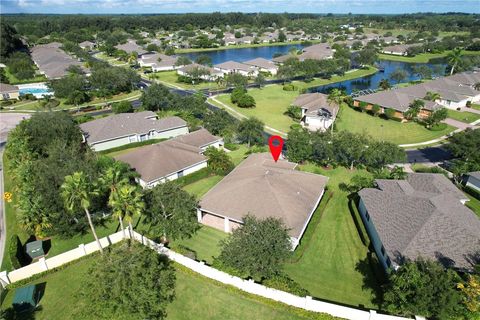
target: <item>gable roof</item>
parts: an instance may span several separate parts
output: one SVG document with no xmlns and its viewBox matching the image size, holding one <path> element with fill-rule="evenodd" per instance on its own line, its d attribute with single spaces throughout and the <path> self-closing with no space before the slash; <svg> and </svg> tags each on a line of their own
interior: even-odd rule
<svg viewBox="0 0 480 320">
<path fill-rule="evenodd" d="M 222 72 L 208 66 L 202 65 L 196 63 L 192 63 L 187 65 L 186 65 L 178 69 L 180 71 L 187 73 L 192 71 L 196 68 L 205 70 L 211 75 L 215 75 L 215 74 L 219 75 L 223 73 Z"/>
<path fill-rule="evenodd" d="M 2 83 L 0 83 L 0 93 L 9 93 L 18 92 L 19 90 L 20 89 L 16 86 L 8 84 Z"/>
<path fill-rule="evenodd" d="M 200 206 L 202 210 L 241 221 L 244 216 L 249 213 L 260 218 L 274 217 L 282 219 L 286 226 L 290 228 L 290 235 L 298 238 L 302 233 L 304 227 L 311 213 L 315 209 L 329 178 L 319 175 L 295 170 L 296 164 L 283 160 L 273 161 L 270 154 L 264 153 L 251 155 L 246 159 L 214 187 L 208 191 L 200 201 Z"/>
<path fill-rule="evenodd" d="M 62 77 L 67 74 L 67 70 L 70 66 L 75 65 L 81 67 L 84 71 L 88 71 L 88 69 L 83 67 L 81 62 L 71 56 L 62 50 L 60 48 L 62 44 L 55 42 L 43 45 L 37 45 L 31 49 L 31 55 L 32 59 L 41 71 L 45 74 L 47 78 L 53 79 Z"/>
<path fill-rule="evenodd" d="M 172 140 L 168 140 L 155 144 L 141 147 L 130 152 L 116 156 L 114 159 L 127 163 L 141 175 L 141 179 L 147 183 L 152 182 L 190 167 L 196 164 L 207 161 L 207 158 L 201 154 L 201 149 L 187 144 Z"/>
<path fill-rule="evenodd" d="M 135 52 L 140 56 L 148 52 L 149 51 L 144 50 L 142 47 L 137 44 L 135 40 L 129 39 L 126 43 L 117 45 L 114 47 L 119 50 L 122 50 L 128 53 L 132 53 Z"/>
<path fill-rule="evenodd" d="M 307 110 L 306 113 L 313 115 L 317 114 L 318 110 L 323 109 L 327 111 L 332 115 L 338 106 L 328 102 L 328 96 L 321 93 L 316 92 L 314 93 L 308 93 L 299 95 L 292 103 L 292 105 L 300 107 Z"/>
<path fill-rule="evenodd" d="M 207 146 L 223 139 L 210 133 L 207 129 L 202 128 L 196 131 L 186 134 L 175 137 L 173 140 L 179 142 L 200 148 Z"/>
<path fill-rule="evenodd" d="M 214 65 L 214 67 L 218 69 L 229 70 L 241 70 L 246 72 L 255 71 L 256 67 L 242 63 L 234 61 L 227 61 L 222 63 Z"/>
<path fill-rule="evenodd" d="M 368 188 L 361 190 L 359 194 L 363 202 L 387 253 L 394 264 L 400 265 L 404 258 L 415 259 L 419 256 L 437 260 L 444 264 L 453 265 L 457 268 L 468 270 L 472 268 L 473 255 L 477 254 L 480 247 L 480 221 L 474 213 L 460 202 L 468 198 L 459 190 L 442 174 L 413 173 L 408 175 L 406 180 L 376 180 L 378 189 Z"/>
<path fill-rule="evenodd" d="M 144 112 L 130 113 L 122 113 L 95 120 L 80 124 L 80 128 L 84 133 L 89 144 L 97 143 L 102 141 L 109 140 L 134 134 L 145 134 L 153 130 L 160 132 L 187 126 L 187 123 L 182 119 L 178 117 L 169 117 L 158 119 L 156 114 L 151 111 L 142 111 Z"/>
<path fill-rule="evenodd" d="M 177 60 L 177 56 L 169 56 L 164 54 L 158 53 L 148 53 L 150 54 L 145 54 L 141 56 L 141 61 L 146 64 L 152 64 L 156 66 L 156 67 L 169 66 L 173 66 L 175 65 Z"/>
<path fill-rule="evenodd" d="M 278 67 L 272 61 L 262 58 L 257 58 L 243 62 L 245 64 L 254 66 L 265 69 L 277 69 Z"/>
</svg>

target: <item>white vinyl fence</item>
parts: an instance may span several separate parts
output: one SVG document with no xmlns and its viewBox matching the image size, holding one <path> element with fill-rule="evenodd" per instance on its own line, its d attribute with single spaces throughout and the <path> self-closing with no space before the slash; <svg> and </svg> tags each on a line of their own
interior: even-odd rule
<svg viewBox="0 0 480 320">
<path fill-rule="evenodd" d="M 237 288 L 243 291 L 277 301 L 292 306 L 310 311 L 325 313 L 342 318 L 354 320 L 399 320 L 408 318 L 379 314 L 373 310 L 367 311 L 343 306 L 316 300 L 311 297 L 301 297 L 256 283 L 252 280 L 246 280 L 233 276 L 209 266 L 205 265 L 205 263 L 196 261 L 177 253 L 153 241 L 134 231 L 133 234 L 133 239 L 157 251 L 158 253 L 167 255 L 170 259 L 206 277 Z M 78 248 L 69 251 L 47 259 L 42 258 L 38 261 L 22 268 L 9 272 L 4 271 L 0 273 L 0 282 L 4 288 L 7 285 L 30 277 L 36 274 L 55 268 L 99 250 L 97 243 L 94 241 L 85 245 L 81 244 Z M 122 241 L 123 233 L 120 231 L 99 240 L 103 248 L 115 243 Z M 423 319 L 420 316 L 415 319 Z M 128 229 L 126 233 L 129 237 Z"/>
</svg>

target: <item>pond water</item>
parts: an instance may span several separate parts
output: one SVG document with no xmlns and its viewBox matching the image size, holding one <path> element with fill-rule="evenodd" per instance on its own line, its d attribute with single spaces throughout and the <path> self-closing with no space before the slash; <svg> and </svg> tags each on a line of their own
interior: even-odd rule
<svg viewBox="0 0 480 320">
<path fill-rule="evenodd" d="M 205 52 L 201 52 L 191 53 L 186 54 L 190 59 L 194 60 L 200 55 L 205 55 L 209 56 L 212 60 L 212 64 L 217 64 L 232 60 L 238 62 L 242 62 L 250 60 L 260 57 L 271 60 L 276 53 L 287 54 L 292 47 L 299 49 L 303 47 L 300 45 L 278 45 L 276 46 L 268 46 L 248 48 L 242 48 L 222 50 L 218 50 Z"/>
<path fill-rule="evenodd" d="M 414 74 L 413 67 L 422 64 L 401 62 L 385 60 L 381 60 L 376 64 L 380 71 L 372 75 L 313 88 L 310 89 L 311 92 L 326 92 L 333 88 L 341 88 L 348 94 L 358 91 L 368 90 L 366 89 L 376 90 L 381 80 L 386 78 L 393 86 L 395 82 L 389 79 L 391 74 L 397 69 L 401 69 L 406 71 L 407 77 L 400 82 L 407 82 L 419 80 L 419 76 Z M 302 49 L 301 45 L 278 45 L 274 46 L 269 46 L 250 48 L 240 48 L 184 54 L 194 61 L 200 55 L 206 55 L 211 58 L 213 64 L 217 64 L 232 60 L 242 62 L 260 57 L 271 60 L 276 53 L 287 54 L 292 47 Z M 423 64 L 427 66 L 431 69 L 434 76 L 443 76 L 447 65 L 441 61 L 437 61 L 439 62 Z"/>
</svg>

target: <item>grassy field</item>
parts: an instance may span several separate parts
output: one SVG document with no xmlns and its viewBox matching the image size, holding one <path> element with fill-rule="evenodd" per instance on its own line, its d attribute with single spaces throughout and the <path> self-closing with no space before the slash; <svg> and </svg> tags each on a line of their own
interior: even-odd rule
<svg viewBox="0 0 480 320">
<path fill-rule="evenodd" d="M 424 53 L 418 54 L 413 57 L 400 56 L 387 54 L 379 54 L 379 59 L 386 60 L 397 61 L 411 63 L 428 63 L 432 59 L 443 58 L 447 56 L 451 51 L 445 51 L 442 53 Z M 464 55 L 476 55 L 480 54 L 479 52 L 471 51 L 465 51 L 465 50 L 461 52 Z"/>
<path fill-rule="evenodd" d="M 460 111 L 448 109 L 448 118 L 450 118 L 466 123 L 471 123 L 479 119 L 480 119 L 480 114 L 464 111 Z"/>
<path fill-rule="evenodd" d="M 248 93 L 253 96 L 256 102 L 256 108 L 240 108 L 230 102 L 230 95 L 220 95 L 216 97 L 221 102 L 229 106 L 238 112 L 248 117 L 256 117 L 265 123 L 265 125 L 269 126 L 281 131 L 287 132 L 292 124 L 296 123 L 291 118 L 284 114 L 289 106 L 300 93 L 297 91 L 284 91 L 280 85 L 270 85 L 260 89 L 249 89 Z"/>
<path fill-rule="evenodd" d="M 336 126 L 338 130 L 343 130 L 360 133 L 366 133 L 377 139 L 383 140 L 398 144 L 407 144 L 428 141 L 440 137 L 456 129 L 448 125 L 444 130 L 438 131 L 432 131 L 414 122 L 401 123 L 393 120 L 387 120 L 354 110 L 351 108 L 343 105 L 340 112 L 339 116 L 336 121 Z"/>
<path fill-rule="evenodd" d="M 307 246 L 302 256 L 297 262 L 286 264 L 285 269 L 288 274 L 316 297 L 352 305 L 370 307 L 376 306 L 375 299 L 378 289 L 378 285 L 373 273 L 373 268 L 367 257 L 368 248 L 362 242 L 348 206 L 347 193 L 340 190 L 339 185 L 348 182 L 354 174 L 368 174 L 362 171 L 353 172 L 341 167 L 329 171 L 313 165 L 302 165 L 300 169 L 306 171 L 322 174 L 329 177 L 328 188 L 333 194 L 324 211 L 317 226 L 310 224 L 308 228 L 316 228 L 311 239 L 308 243 L 301 243 L 301 246 Z"/>
<path fill-rule="evenodd" d="M 221 180 L 224 178 L 221 176 L 216 175 L 206 178 L 202 179 L 191 184 L 184 186 L 184 190 L 196 196 L 197 199 L 199 199 L 214 186 Z"/>
<path fill-rule="evenodd" d="M 304 312 L 286 305 L 259 298 L 236 289 L 216 282 L 194 273 L 179 265 L 175 264 L 176 272 L 176 298 L 168 307 L 167 311 L 169 320 L 185 320 L 192 319 L 192 314 L 197 319 L 245 319 L 245 314 L 255 314 L 255 319 L 316 319 L 334 319 L 327 315 Z M 46 319 L 50 320 L 73 319 L 76 311 L 89 301 L 79 300 L 76 296 L 82 285 L 82 278 L 87 277 L 89 269 L 94 258 L 100 258 L 96 256 L 92 256 L 71 265 L 60 271 L 54 272 L 32 282 L 32 284 L 45 283 L 45 292 L 40 302 L 41 310 L 36 311 L 33 315 L 35 319 L 40 320 Z M 6 308 L 11 306 L 15 290 L 10 290 L 3 301 L 2 307 Z M 138 319 L 138 314 L 122 314 L 121 319 L 129 320 Z M 75 317 L 75 319 L 82 320 L 87 318 Z"/>
<path fill-rule="evenodd" d="M 324 85 L 330 84 L 343 81 L 362 77 L 375 74 L 378 70 L 377 68 L 370 66 L 366 67 L 368 68 L 363 69 L 359 69 L 347 72 L 343 76 L 335 75 L 330 78 L 331 79 L 314 78 L 314 80 L 309 82 L 299 81 L 293 81 L 293 84 L 301 89 L 304 89 Z"/>
<path fill-rule="evenodd" d="M 473 109 L 480 110 L 480 104 L 472 104 L 471 106 Z"/>
<path fill-rule="evenodd" d="M 466 206 L 470 208 L 473 212 L 475 212 L 478 217 L 480 218 L 480 200 L 479 200 L 472 196 L 468 194 L 466 194 L 470 200 L 466 202 Z"/>
<path fill-rule="evenodd" d="M 36 75 L 32 78 L 27 79 L 23 79 L 21 80 L 17 78 L 11 73 L 10 72 L 8 67 L 3 70 L 5 70 L 5 74 L 10 84 L 14 85 L 19 84 L 34 83 L 39 82 L 43 82 L 47 81 L 47 78 L 43 75 L 40 74 Z"/>
<path fill-rule="evenodd" d="M 194 85 L 182 82 L 178 82 L 178 77 L 176 71 L 163 71 L 161 72 L 152 73 L 156 80 L 170 84 L 179 87 L 186 89 L 192 89 L 196 90 L 203 89 L 218 89 L 219 85 L 215 82 L 210 81 L 206 82 L 202 82 L 198 84 Z"/>
</svg>

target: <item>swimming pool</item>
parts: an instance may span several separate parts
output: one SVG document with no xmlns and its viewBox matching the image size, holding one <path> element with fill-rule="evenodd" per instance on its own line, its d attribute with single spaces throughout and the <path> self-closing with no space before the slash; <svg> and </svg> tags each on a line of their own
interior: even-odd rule
<svg viewBox="0 0 480 320">
<path fill-rule="evenodd" d="M 35 96 L 37 98 L 41 98 L 47 95 L 52 95 L 53 97 L 53 92 L 43 83 L 40 83 L 36 84 L 31 84 L 19 85 L 19 91 L 20 95 L 31 94 Z"/>
</svg>

